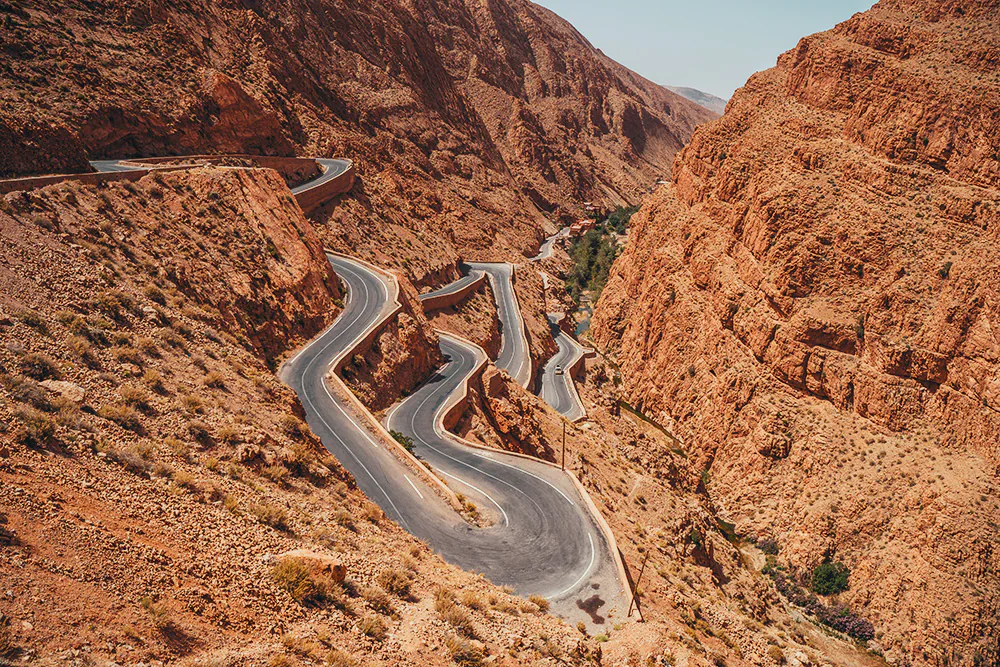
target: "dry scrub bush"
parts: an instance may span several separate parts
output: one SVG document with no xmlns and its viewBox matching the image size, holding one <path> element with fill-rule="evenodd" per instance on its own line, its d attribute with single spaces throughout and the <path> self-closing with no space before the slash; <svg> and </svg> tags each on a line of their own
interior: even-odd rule
<svg viewBox="0 0 1000 667">
<path fill-rule="evenodd" d="M 475 642 L 459 637 L 450 635 L 445 637 L 445 645 L 453 662 L 460 667 L 478 667 L 485 664 L 485 654 L 482 646 Z"/>
<path fill-rule="evenodd" d="M 272 505 L 264 504 L 255 504 L 250 506 L 249 511 L 256 517 L 259 522 L 279 530 L 285 531 L 289 530 L 289 519 L 287 511 L 283 508 Z"/>
<path fill-rule="evenodd" d="M 37 382 L 31 379 L 14 375 L 0 374 L 0 384 L 10 395 L 13 400 L 30 405 L 40 410 L 51 411 L 53 407 L 48 398 L 47 391 Z"/>
<path fill-rule="evenodd" d="M 167 628 L 171 625 L 171 621 L 168 608 L 164 602 L 155 602 L 152 598 L 147 596 L 140 600 L 140 604 L 147 612 L 154 626 L 158 629 L 163 630 Z"/>
<path fill-rule="evenodd" d="M 460 598 L 460 603 L 469 608 L 482 611 L 487 607 L 482 597 L 478 592 L 468 589 L 462 591 Z"/>
<path fill-rule="evenodd" d="M 40 353 L 27 353 L 19 362 L 19 367 L 24 374 L 36 380 L 54 379 L 58 379 L 60 375 L 55 361 L 47 355 Z"/>
<path fill-rule="evenodd" d="M 549 611 L 550 605 L 549 601 L 545 598 L 539 595 L 533 595 L 528 598 L 532 603 L 538 607 L 539 611 L 544 613 Z"/>
<path fill-rule="evenodd" d="M 10 619 L 0 613 L 0 658 L 6 658 L 12 656 L 17 649 L 14 639 L 13 632 L 10 628 Z"/>
<path fill-rule="evenodd" d="M 210 443 L 211 435 L 208 425 L 200 420 L 191 420 L 187 425 L 188 432 L 195 441 L 204 444 Z"/>
<path fill-rule="evenodd" d="M 357 663 L 352 656 L 339 649 L 333 649 L 326 655 L 325 660 L 327 667 L 356 667 Z"/>
<path fill-rule="evenodd" d="M 114 422 L 123 428 L 138 433 L 142 432 L 142 426 L 139 414 L 136 410 L 126 405 L 114 403 L 107 404 L 98 409 L 98 415 L 103 418 Z"/>
<path fill-rule="evenodd" d="M 273 465 L 265 468 L 261 471 L 262 476 L 274 483 L 283 486 L 287 486 L 289 481 L 290 475 L 289 471 L 284 467 L 280 465 Z"/>
<path fill-rule="evenodd" d="M 218 429 L 218 439 L 228 444 L 236 444 L 242 441 L 241 435 L 238 429 L 231 424 L 225 424 Z"/>
<path fill-rule="evenodd" d="M 191 490 L 197 490 L 197 481 L 195 477 L 189 473 L 181 470 L 176 470 L 173 475 L 173 482 L 179 487 Z"/>
<path fill-rule="evenodd" d="M 210 371 L 205 377 L 203 381 L 206 386 L 208 387 L 222 390 L 226 388 L 225 379 L 221 373 L 217 371 Z"/>
<path fill-rule="evenodd" d="M 86 337 L 74 334 L 69 336 L 66 341 L 67 347 L 88 366 L 92 366 L 97 360 L 96 356 L 94 352 L 92 343 Z"/>
<path fill-rule="evenodd" d="M 165 393 L 165 387 L 161 373 L 154 369 L 146 369 L 143 375 L 142 380 L 143 384 L 151 390 L 157 393 Z"/>
<path fill-rule="evenodd" d="M 153 465 L 138 452 L 130 449 L 122 450 L 112 449 L 107 452 L 110 457 L 132 473 L 140 475 L 149 475 L 153 470 Z"/>
<path fill-rule="evenodd" d="M 394 611 L 391 601 L 385 591 L 375 586 L 364 586 L 359 590 L 362 597 L 368 604 L 372 610 L 382 614 L 391 615 Z"/>
<path fill-rule="evenodd" d="M 307 561 L 295 558 L 284 558 L 275 565 L 271 573 L 272 578 L 278 586 L 287 592 L 299 603 L 305 605 L 320 605 L 328 602 L 343 603 L 345 596 L 343 588 L 326 575 L 317 575 Z"/>
<path fill-rule="evenodd" d="M 463 635 L 473 639 L 476 635 L 472 619 L 467 610 L 457 605 L 454 600 L 454 595 L 450 590 L 438 588 L 435 592 L 435 608 L 441 618 Z"/>
<path fill-rule="evenodd" d="M 125 385 L 119 388 L 118 392 L 125 404 L 131 406 L 137 407 L 141 409 L 148 409 L 149 405 L 148 402 L 150 397 L 148 391 L 144 388 L 131 385 Z"/>
<path fill-rule="evenodd" d="M 55 424 L 49 416 L 35 409 L 26 407 L 15 411 L 14 416 L 22 425 L 15 433 L 15 441 L 27 446 L 44 446 L 49 444 L 53 441 L 55 434 Z"/>
<path fill-rule="evenodd" d="M 384 640 L 387 635 L 387 625 L 381 617 L 374 615 L 369 615 L 360 620 L 358 626 L 361 631 L 366 635 L 378 641 Z"/>
<path fill-rule="evenodd" d="M 408 597 L 411 592 L 411 581 L 410 577 L 407 573 L 395 568 L 390 568 L 380 573 L 377 578 L 378 584 L 387 592 L 402 598 Z"/>
</svg>

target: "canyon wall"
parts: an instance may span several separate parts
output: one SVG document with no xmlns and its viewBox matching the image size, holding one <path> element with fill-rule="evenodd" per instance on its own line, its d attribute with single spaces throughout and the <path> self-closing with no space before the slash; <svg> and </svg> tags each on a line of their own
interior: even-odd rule
<svg viewBox="0 0 1000 667">
<path fill-rule="evenodd" d="M 831 552 L 852 567 L 850 590 L 841 597 L 875 622 L 878 645 L 895 664 L 990 664 L 998 650 L 997 474 L 1000 469 L 1000 314 L 996 278 L 1000 259 L 1000 4 L 994 0 L 886 1 L 825 33 L 805 38 L 772 69 L 755 75 L 734 97 L 722 119 L 700 128 L 675 161 L 672 183 L 658 189 L 633 218 L 627 251 L 616 263 L 593 318 L 593 336 L 620 364 L 625 397 L 676 432 L 708 472 L 709 488 L 721 510 L 743 533 L 777 539 L 783 559 L 799 567 L 813 567 Z"/>
</svg>

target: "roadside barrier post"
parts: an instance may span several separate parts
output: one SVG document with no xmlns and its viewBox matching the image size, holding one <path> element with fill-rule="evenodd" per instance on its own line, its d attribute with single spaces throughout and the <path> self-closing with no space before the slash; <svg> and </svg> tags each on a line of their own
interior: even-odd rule
<svg viewBox="0 0 1000 667">
<path fill-rule="evenodd" d="M 561 467 L 565 472 L 565 463 L 566 441 L 566 421 L 564 418 L 562 421 L 562 460 Z"/>
</svg>

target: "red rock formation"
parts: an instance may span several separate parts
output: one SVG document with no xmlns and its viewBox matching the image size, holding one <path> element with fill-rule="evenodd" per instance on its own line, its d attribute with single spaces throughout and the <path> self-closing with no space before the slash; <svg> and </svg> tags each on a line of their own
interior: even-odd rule
<svg viewBox="0 0 1000 667">
<path fill-rule="evenodd" d="M 996 279 L 1000 222 L 1000 73 L 1000 2 L 898 0 L 883 3 L 828 32 L 806 38 L 773 69 L 754 76 L 735 96 L 722 119 L 698 130 L 675 164 L 672 184 L 658 190 L 633 219 L 628 249 L 615 268 L 594 317 L 594 337 L 618 357 L 628 398 L 672 425 L 712 473 L 711 492 L 742 531 L 776 535 L 788 559 L 799 565 L 812 566 L 831 548 L 854 568 L 848 599 L 874 621 L 892 661 L 938 664 L 994 659 L 998 619 L 995 538 L 996 476 L 1000 461 L 1000 347 L 994 331 L 1000 319 Z"/>
</svg>

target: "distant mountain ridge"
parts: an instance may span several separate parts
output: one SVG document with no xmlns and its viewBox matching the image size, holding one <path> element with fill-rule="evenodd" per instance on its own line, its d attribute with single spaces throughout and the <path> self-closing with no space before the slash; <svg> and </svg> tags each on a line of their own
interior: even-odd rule
<svg viewBox="0 0 1000 667">
<path fill-rule="evenodd" d="M 690 87 L 670 86 L 666 86 L 667 89 L 721 116 L 725 111 L 728 100 L 716 96 Z"/>
</svg>

